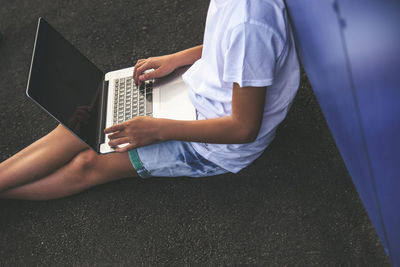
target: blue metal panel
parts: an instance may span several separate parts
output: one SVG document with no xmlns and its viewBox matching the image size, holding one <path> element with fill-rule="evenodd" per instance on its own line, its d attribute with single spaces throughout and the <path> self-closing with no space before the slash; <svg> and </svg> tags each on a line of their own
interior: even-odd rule
<svg viewBox="0 0 400 267">
<path fill-rule="evenodd" d="M 286 0 L 295 32 L 300 57 L 331 131 L 360 196 L 390 258 L 394 266 L 400 266 L 400 124 L 400 34 L 400 5 L 399 1 L 347 0 L 322 1 L 318 0 Z"/>
</svg>

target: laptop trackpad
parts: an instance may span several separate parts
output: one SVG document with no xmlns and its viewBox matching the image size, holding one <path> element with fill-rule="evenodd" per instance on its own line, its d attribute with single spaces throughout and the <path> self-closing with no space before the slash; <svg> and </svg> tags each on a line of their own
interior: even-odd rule
<svg viewBox="0 0 400 267">
<path fill-rule="evenodd" d="M 159 118 L 165 118 L 179 120 L 196 120 L 196 114 L 195 109 L 190 100 L 188 94 L 186 85 L 183 81 L 181 77 L 179 77 L 171 82 L 166 83 L 158 85 L 153 91 L 153 100 L 154 98 L 153 107 L 153 116 Z"/>
</svg>

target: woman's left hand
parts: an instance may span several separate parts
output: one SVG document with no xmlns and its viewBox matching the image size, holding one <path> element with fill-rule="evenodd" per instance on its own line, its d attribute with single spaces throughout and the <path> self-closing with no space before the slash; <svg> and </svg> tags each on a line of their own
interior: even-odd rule
<svg viewBox="0 0 400 267">
<path fill-rule="evenodd" d="M 105 134 L 109 134 L 108 137 L 111 140 L 108 144 L 112 147 L 116 147 L 115 150 L 118 152 L 125 152 L 131 149 L 147 145 L 160 141 L 162 140 L 159 136 L 160 129 L 160 125 L 158 122 L 161 120 L 152 117 L 142 116 L 138 116 L 119 124 L 110 127 L 104 130 Z M 128 143 L 128 145 L 121 147 L 117 147 L 119 145 Z"/>
</svg>

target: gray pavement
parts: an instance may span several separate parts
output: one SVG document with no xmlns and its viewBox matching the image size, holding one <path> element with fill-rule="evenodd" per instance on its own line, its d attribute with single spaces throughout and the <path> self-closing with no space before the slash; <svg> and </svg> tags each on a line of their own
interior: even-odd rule
<svg viewBox="0 0 400 267">
<path fill-rule="evenodd" d="M 229 174 L 203 179 L 178 178 L 174 179 L 127 179 L 94 188 L 80 194 L 60 200 L 41 202 L 0 200 L 0 266 L 38 265 L 43 266 L 75 265 L 92 266 L 120 265 L 124 266 L 153 265 L 193 266 L 204 265 L 313 266 L 391 266 L 355 189 L 330 133 L 308 81 L 303 73 L 300 89 L 290 113 L 279 129 L 275 141 L 258 160 L 237 175 Z M 29 0 L 3 1 L 0 5 L 0 30 L 3 34 L 0 47 L 0 161 L 6 159 L 55 127 L 56 123 L 24 96 L 38 16 L 43 16 L 102 70 L 107 71 L 130 66 L 139 58 L 169 53 L 201 43 L 208 1 L 166 0 L 139 1 L 95 0 L 77 1 Z"/>
</svg>

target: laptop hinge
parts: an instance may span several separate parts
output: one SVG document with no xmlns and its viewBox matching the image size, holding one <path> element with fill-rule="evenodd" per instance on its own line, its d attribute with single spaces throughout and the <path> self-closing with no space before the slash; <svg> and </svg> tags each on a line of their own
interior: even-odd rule
<svg viewBox="0 0 400 267">
<path fill-rule="evenodd" d="M 99 98 L 99 104 L 98 121 L 97 126 L 98 124 L 97 135 L 97 141 L 96 145 L 98 154 L 100 151 L 100 145 L 105 142 L 105 137 L 104 130 L 106 123 L 107 100 L 108 94 L 108 88 L 109 82 L 107 81 L 103 81 L 101 90 Z"/>
</svg>

